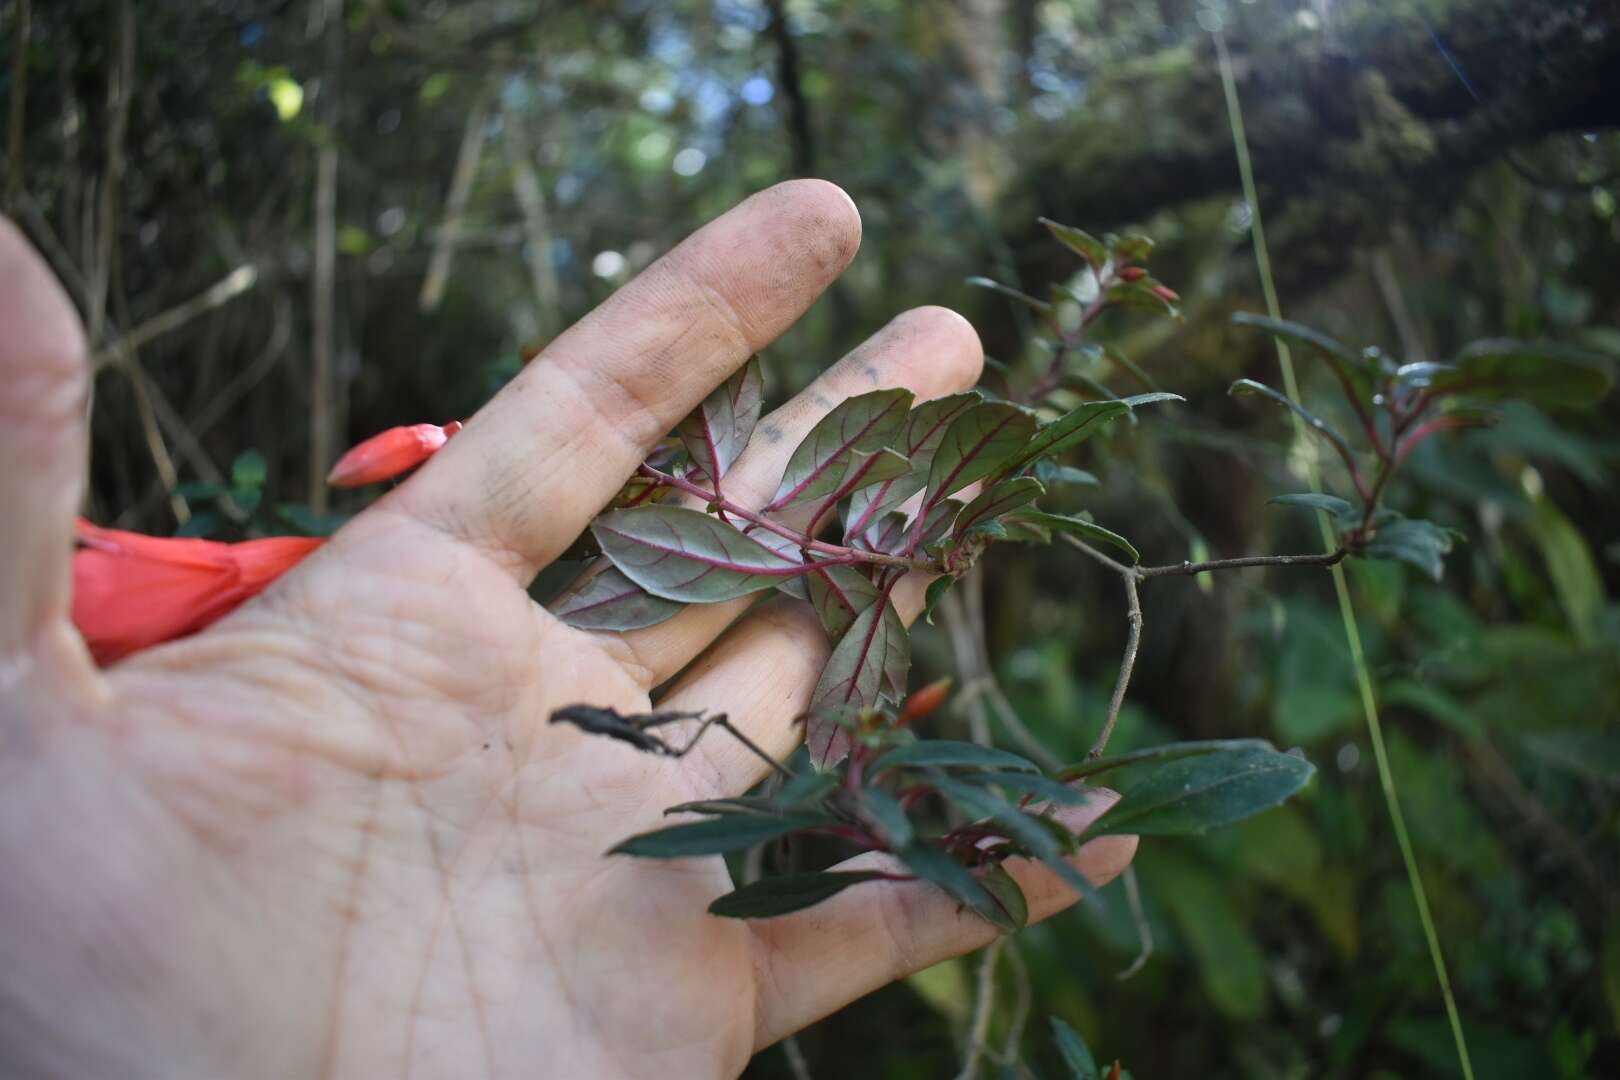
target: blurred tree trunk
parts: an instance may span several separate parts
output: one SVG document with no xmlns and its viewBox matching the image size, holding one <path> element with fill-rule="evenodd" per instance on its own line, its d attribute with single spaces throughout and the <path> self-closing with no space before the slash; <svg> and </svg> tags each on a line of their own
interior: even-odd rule
<svg viewBox="0 0 1620 1080">
<path fill-rule="evenodd" d="M 1228 29 L 1261 195 L 1285 285 L 1305 287 L 1340 275 L 1350 245 L 1379 239 L 1394 216 L 1447 207 L 1476 169 L 1519 147 L 1555 134 L 1611 127 L 1620 122 L 1620 5 L 1610 0 L 1449 0 L 1430 4 L 1360 1 L 1337 5 L 1317 28 L 1294 23 L 1253 42 L 1238 28 Z M 1146 58 L 1125 68 L 1097 73 L 1067 135 L 1047 127 L 1011 157 L 1031 162 L 1001 200 L 1002 220 L 1022 236 L 1037 213 L 1094 227 L 1136 221 L 1164 208 L 1239 189 L 1238 175 L 1213 51 L 1208 41 Z M 1042 280 L 1044 267 L 1030 266 L 1029 280 Z"/>
</svg>

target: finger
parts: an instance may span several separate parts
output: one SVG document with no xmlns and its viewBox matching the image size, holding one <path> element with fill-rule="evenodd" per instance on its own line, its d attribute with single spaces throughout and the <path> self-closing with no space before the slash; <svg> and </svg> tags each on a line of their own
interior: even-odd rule
<svg viewBox="0 0 1620 1080">
<path fill-rule="evenodd" d="M 725 478 L 726 497 L 754 509 L 769 501 L 794 450 L 820 419 L 845 398 L 877 389 L 907 387 L 921 400 L 966 390 L 976 382 L 982 365 L 982 350 L 975 330 L 959 315 L 945 308 L 925 307 L 901 315 L 820 376 L 812 385 L 763 420 L 755 437 Z M 704 650 L 752 601 L 745 598 L 725 603 L 693 605 L 664 623 L 620 636 L 649 689 L 671 678 Z"/>
<path fill-rule="evenodd" d="M 381 502 L 378 507 L 418 517 L 496 555 L 525 584 L 576 537 L 662 437 L 747 358 L 787 329 L 850 261 L 859 243 L 859 218 L 847 195 L 830 183 L 806 180 L 780 184 L 749 199 L 691 236 L 554 341 L 414 477 Z"/>
<path fill-rule="evenodd" d="M 66 625 L 69 592 L 72 526 L 81 496 L 86 446 L 85 422 L 87 385 L 86 344 L 76 311 L 40 257 L 9 220 L 0 217 L 0 463 L 0 547 L 6 554 L 0 565 L 0 663 L 33 642 L 41 628 Z"/>
<path fill-rule="evenodd" d="M 989 943 L 999 933 L 940 889 L 928 883 L 874 881 L 851 887 L 811 909 L 754 923 L 758 996 L 755 1050 L 767 1046 L 887 983 Z M 1026 894 L 1031 924 L 1042 920 L 1074 904 L 1079 894 L 1053 872 L 1028 859 L 1010 859 L 1004 864 Z M 1125 870 L 1137 848 L 1136 836 L 1106 836 L 1086 843 L 1069 861 L 1099 888 Z M 1086 827 L 1119 799 L 1116 793 L 1096 788 L 1087 804 L 1059 812 L 1059 817 L 1075 832 Z M 905 872 L 894 856 L 872 853 L 841 863 L 836 870 L 882 869 Z"/>
</svg>

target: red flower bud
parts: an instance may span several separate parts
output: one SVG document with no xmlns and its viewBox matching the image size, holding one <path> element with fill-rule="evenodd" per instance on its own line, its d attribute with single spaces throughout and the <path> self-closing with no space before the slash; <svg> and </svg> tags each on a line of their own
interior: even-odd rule
<svg viewBox="0 0 1620 1080">
<path fill-rule="evenodd" d="M 200 539 L 164 538 L 98 527 L 81 519 L 75 528 L 78 547 L 73 556 L 72 618 L 98 664 L 105 666 L 133 652 L 197 632 L 257 594 L 325 541 L 321 538 L 277 537 L 232 544 Z"/>
<path fill-rule="evenodd" d="M 1169 303 L 1175 303 L 1180 301 L 1181 297 L 1175 290 L 1163 285 L 1154 285 L 1151 290 L 1155 295 Z"/>
<path fill-rule="evenodd" d="M 933 713 L 944 703 L 952 685 L 952 678 L 944 677 L 916 691 L 907 698 L 896 721 L 896 726 L 905 727 Z"/>
<path fill-rule="evenodd" d="M 1125 266 L 1118 271 L 1118 275 L 1123 281 L 1130 282 L 1138 281 L 1147 275 L 1147 271 L 1143 268 L 1138 266 Z"/>
<path fill-rule="evenodd" d="M 345 453 L 333 467 L 327 478 L 328 485 L 341 488 L 364 486 L 397 476 L 427 460 L 453 435 L 462 428 L 462 423 L 456 421 L 442 427 L 427 423 L 391 428 L 358 444 Z"/>
</svg>

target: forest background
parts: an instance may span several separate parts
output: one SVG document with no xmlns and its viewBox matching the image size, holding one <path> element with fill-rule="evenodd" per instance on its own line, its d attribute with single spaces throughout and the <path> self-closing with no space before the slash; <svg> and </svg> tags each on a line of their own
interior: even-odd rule
<svg viewBox="0 0 1620 1080">
<path fill-rule="evenodd" d="M 1154 273 L 1182 293 L 1179 322 L 1112 312 L 1094 329 L 1157 385 L 1187 397 L 1088 443 L 1082 463 L 1103 480 L 1075 502 L 1134 542 L 1149 563 L 1315 549 L 1315 523 L 1266 499 L 1304 486 L 1286 415 L 1225 392 L 1235 378 L 1279 381 L 1271 339 L 1229 319 L 1264 307 L 1212 28 L 1230 51 L 1284 315 L 1407 361 L 1446 359 L 1475 338 L 1538 338 L 1620 356 L 1620 8 L 1593 0 L 1280 0 L 1108 4 L 1092 0 L 467 0 L 13 0 L 0 10 L 1 204 L 46 255 L 85 316 L 97 365 L 89 517 L 128 529 L 227 538 L 330 529 L 364 501 L 320 482 L 342 448 L 390 425 L 466 417 L 554 335 L 701 222 L 776 179 L 809 174 L 837 181 L 860 205 L 866 236 L 854 266 L 802 323 L 767 351 L 768 397 L 777 401 L 906 306 L 944 303 L 970 316 L 994 361 L 1018 365 L 1039 347 L 1029 310 L 966 280 L 981 275 L 1039 293 L 1076 270 L 1036 217 L 1152 235 Z M 1492 427 L 1427 441 L 1405 466 L 1389 502 L 1463 535 L 1440 583 L 1401 563 L 1351 561 L 1349 580 L 1403 804 L 1479 1077 L 1620 1075 L 1620 502 L 1615 493 L 1620 398 L 1582 410 L 1509 404 Z M 1015 1041 L 1042 1076 L 1059 1074 L 1043 1015 L 1059 1015 L 1139 1077 L 1458 1076 L 1451 1033 L 1379 787 L 1331 582 L 1320 568 L 1270 568 L 1155 584 L 1115 750 L 1178 739 L 1259 736 L 1306 751 L 1320 775 L 1296 801 L 1219 835 L 1144 843 L 1130 885 L 1021 936 L 990 972 L 989 1046 Z M 1118 578 L 1067 547 L 993 559 L 960 590 L 950 621 L 916 634 L 917 676 L 996 681 L 1027 729 L 1061 761 L 1082 758 L 1104 716 L 1128 629 Z M 985 981 L 972 958 L 937 967 L 860 1002 L 750 1066 L 749 1076 L 933 1077 L 955 1074 Z M 1325 369 L 1302 367 L 1304 399 L 1341 419 Z M 960 707 L 935 725 L 965 738 L 974 718 Z"/>
</svg>

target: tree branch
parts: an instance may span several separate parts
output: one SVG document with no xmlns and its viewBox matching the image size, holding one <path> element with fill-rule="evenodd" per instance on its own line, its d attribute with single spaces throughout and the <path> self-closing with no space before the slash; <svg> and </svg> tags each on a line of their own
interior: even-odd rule
<svg viewBox="0 0 1620 1080">
<path fill-rule="evenodd" d="M 99 368 L 112 364 L 156 338 L 180 328 L 200 316 L 219 307 L 254 287 L 257 281 L 257 269 L 250 264 L 238 267 L 204 291 L 177 305 L 146 320 L 128 332 L 119 336 L 93 354 L 92 367 Z"/>
<path fill-rule="evenodd" d="M 997 938 L 983 950 L 977 975 L 974 1006 L 963 1064 L 956 1080 L 975 1080 L 979 1072 L 979 1065 L 986 1051 L 990 1021 L 995 999 L 994 973 L 1005 938 Z"/>
<path fill-rule="evenodd" d="M 1333 566 L 1348 554 L 1344 548 L 1323 554 L 1259 556 L 1145 567 L 1125 565 L 1070 534 L 1063 534 L 1062 539 L 1120 576 L 1126 592 L 1129 629 L 1119 672 L 1104 723 L 1087 759 L 1094 760 L 1102 755 L 1113 732 L 1133 673 L 1139 649 L 1143 618 L 1138 585 L 1143 581 L 1158 577 L 1189 576 L 1207 572 L 1265 566 Z"/>
</svg>

